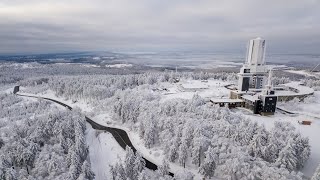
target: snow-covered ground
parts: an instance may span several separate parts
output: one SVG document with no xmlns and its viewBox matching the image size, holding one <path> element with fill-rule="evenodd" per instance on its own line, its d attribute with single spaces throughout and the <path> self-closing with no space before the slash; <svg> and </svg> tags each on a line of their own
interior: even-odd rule
<svg viewBox="0 0 320 180">
<path fill-rule="evenodd" d="M 101 67 L 99 65 L 93 64 L 84 64 L 81 66 L 88 67 Z"/>
<path fill-rule="evenodd" d="M 86 63 L 70 63 L 64 62 L 62 63 L 54 63 L 57 65 L 77 65 L 85 67 L 101 67 L 99 65 Z"/>
<path fill-rule="evenodd" d="M 315 91 L 313 96 L 310 96 L 304 99 L 304 102 L 291 101 L 288 103 L 284 102 L 278 103 L 278 107 L 282 107 L 281 108 L 297 113 L 308 114 L 318 117 L 316 116 L 320 117 L 320 91 Z"/>
<path fill-rule="evenodd" d="M 90 125 L 87 125 L 87 127 L 86 140 L 89 147 L 89 154 L 92 167 L 93 171 L 95 174 L 95 179 L 99 180 L 108 179 L 111 177 L 110 172 L 110 166 L 108 165 L 112 165 L 118 162 L 123 161 L 124 159 L 125 152 L 121 147 L 116 141 L 110 133 L 101 131 L 94 130 Z"/>
<path fill-rule="evenodd" d="M 308 77 L 313 77 L 320 76 L 320 72 L 313 72 L 302 70 L 284 70 L 287 72 L 295 74 L 304 75 Z"/>
<path fill-rule="evenodd" d="M 131 64 L 107 64 L 106 67 L 111 68 L 119 68 L 130 67 L 134 66 Z"/>
<path fill-rule="evenodd" d="M 0 87 L 0 92 L 3 93 L 9 94 L 13 93 L 13 89 L 15 89 L 11 86 L 12 87 L 8 86 L 2 86 L 4 87 Z"/>
<path fill-rule="evenodd" d="M 163 93 L 165 94 L 165 95 L 162 100 L 165 101 L 165 100 L 169 100 L 175 98 L 191 99 L 196 93 L 202 97 L 205 98 L 219 98 L 228 97 L 230 92 L 230 91 L 223 86 L 227 85 L 231 83 L 217 80 L 199 81 L 201 80 L 184 80 L 180 82 L 179 83 L 167 85 L 168 92 Z M 201 89 L 198 87 L 202 87 Z"/>
</svg>

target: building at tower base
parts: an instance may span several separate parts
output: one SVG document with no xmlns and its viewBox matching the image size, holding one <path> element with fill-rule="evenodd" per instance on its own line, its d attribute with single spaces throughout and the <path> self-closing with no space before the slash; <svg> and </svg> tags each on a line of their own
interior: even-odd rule
<svg viewBox="0 0 320 180">
<path fill-rule="evenodd" d="M 268 84 L 266 87 L 266 80 L 267 70 L 265 62 L 265 52 L 266 44 L 264 39 L 258 37 L 258 38 L 250 40 L 247 47 L 247 54 L 246 61 L 243 66 L 240 70 L 238 83 L 238 90 L 231 91 L 230 98 L 233 99 L 241 99 L 245 102 L 244 105 L 247 108 L 252 110 L 254 114 L 271 115 L 276 111 L 277 96 L 275 95 L 271 85 L 271 70 L 269 73 Z"/>
<path fill-rule="evenodd" d="M 306 97 L 313 94 L 314 90 L 308 87 L 302 85 L 298 82 L 292 82 L 274 87 L 273 87 L 271 79 L 272 79 L 272 70 L 270 69 L 268 70 L 265 63 L 265 52 L 266 44 L 264 39 L 260 38 L 256 38 L 249 41 L 247 48 L 247 55 L 246 60 L 239 73 L 238 74 L 238 83 L 237 88 L 232 87 L 229 85 L 225 87 L 231 90 L 229 98 L 214 98 L 210 99 L 210 103 L 217 104 L 220 106 L 228 106 L 229 108 L 242 107 L 252 110 L 253 114 L 269 115 L 273 115 L 277 108 L 277 101 L 288 101 L 298 97 L 301 100 Z"/>
</svg>

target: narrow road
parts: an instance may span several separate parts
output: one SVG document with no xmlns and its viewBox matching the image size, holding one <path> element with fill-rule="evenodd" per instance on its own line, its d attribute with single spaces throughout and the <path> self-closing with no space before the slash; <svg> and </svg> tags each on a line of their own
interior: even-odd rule
<svg viewBox="0 0 320 180">
<path fill-rule="evenodd" d="M 280 111 L 282 113 L 286 114 L 295 115 L 296 113 L 285 110 L 281 108 L 277 107 L 276 109 Z"/>
<path fill-rule="evenodd" d="M 91 125 L 93 129 L 99 130 L 103 130 L 108 132 L 111 133 L 120 146 L 124 149 L 128 146 L 135 152 L 137 151 L 135 147 L 132 144 L 132 143 L 129 138 L 127 133 L 123 130 L 121 129 L 104 126 L 97 123 L 91 119 L 89 117 L 85 116 L 87 122 Z M 72 110 L 72 107 L 61 102 L 50 98 L 40 97 L 28 95 L 24 95 L 15 93 L 16 95 L 21 96 L 35 98 L 39 98 L 51 101 L 56 103 L 69 109 L 70 110 Z M 145 158 L 143 157 L 146 163 L 146 167 L 149 169 L 153 170 L 157 170 L 158 169 L 157 165 L 151 162 Z M 174 176 L 174 174 L 170 172 L 169 173 L 170 176 Z"/>
</svg>

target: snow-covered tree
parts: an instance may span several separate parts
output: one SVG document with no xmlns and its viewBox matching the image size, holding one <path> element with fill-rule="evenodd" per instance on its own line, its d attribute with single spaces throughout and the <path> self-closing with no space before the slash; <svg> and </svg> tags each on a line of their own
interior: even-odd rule
<svg viewBox="0 0 320 180">
<path fill-rule="evenodd" d="M 144 170 L 139 174 L 138 179 L 139 180 L 150 180 L 150 178 L 147 174 L 145 170 Z"/>
<path fill-rule="evenodd" d="M 205 153 L 205 157 L 204 161 L 200 167 L 199 170 L 199 172 L 209 178 L 213 176 L 215 172 L 216 167 L 218 159 L 217 155 L 213 148 L 209 147 L 209 148 Z"/>
<path fill-rule="evenodd" d="M 91 169 L 91 165 L 90 162 L 89 162 L 86 160 L 85 160 L 82 165 L 81 170 L 81 176 L 88 180 L 93 180 L 95 176 L 95 175 Z"/>
<path fill-rule="evenodd" d="M 184 167 L 185 167 L 185 164 L 188 156 L 187 151 L 188 153 L 188 149 L 186 141 L 183 141 L 179 148 L 178 155 L 178 161 L 180 164 L 181 165 Z"/>
<path fill-rule="evenodd" d="M 178 154 L 179 140 L 181 138 L 177 137 L 175 138 L 174 138 L 169 150 L 169 154 L 168 155 L 169 161 L 173 162 L 178 158 Z"/>
<path fill-rule="evenodd" d="M 136 154 L 134 164 L 134 178 L 137 179 L 140 172 L 141 173 L 142 171 L 145 167 L 146 163 L 145 161 L 139 152 L 136 152 Z"/>
<path fill-rule="evenodd" d="M 227 179 L 244 179 L 242 178 L 254 180 L 256 176 L 252 173 L 251 160 L 250 156 L 245 152 L 243 152 L 243 149 L 240 149 L 235 147 L 231 147 L 228 151 L 231 153 L 219 155 L 222 157 L 225 162 L 217 167 L 216 172 L 217 176 L 220 177 Z"/>
<path fill-rule="evenodd" d="M 135 175 L 135 155 L 132 149 L 128 146 L 126 146 L 126 152 L 124 164 L 124 168 L 126 173 L 126 177 L 130 179 L 133 179 Z"/>
<path fill-rule="evenodd" d="M 115 180 L 126 180 L 127 178 L 126 173 L 124 167 L 120 164 L 117 163 L 115 166 L 115 171 L 117 172 Z"/>
<path fill-rule="evenodd" d="M 259 127 L 255 135 L 253 135 L 253 137 L 250 142 L 249 146 L 250 152 L 251 155 L 255 157 L 263 157 L 264 153 L 264 151 L 266 147 L 268 140 L 268 136 L 267 132 L 264 127 Z"/>
<path fill-rule="evenodd" d="M 275 162 L 278 156 L 279 147 L 271 141 L 266 147 L 265 145 L 265 148 L 263 152 L 263 159 L 267 161 L 268 162 L 272 163 Z"/>
<path fill-rule="evenodd" d="M 1 148 L 4 144 L 4 142 L 0 137 L 0 150 Z"/>
<path fill-rule="evenodd" d="M 117 171 L 116 166 L 110 165 L 109 166 L 110 170 L 109 168 L 109 173 L 111 174 L 112 180 L 115 180 L 117 175 Z"/>
<path fill-rule="evenodd" d="M 200 167 L 201 161 L 201 146 L 199 142 L 195 143 L 194 144 L 192 150 L 192 163 L 198 166 L 199 167 Z"/>
<path fill-rule="evenodd" d="M 306 161 L 308 160 L 311 153 L 309 142 L 309 139 L 307 138 L 302 138 L 300 134 L 296 134 L 294 138 L 293 145 L 293 149 L 295 150 L 295 154 L 297 158 L 297 169 L 299 169 L 303 168 Z"/>
<path fill-rule="evenodd" d="M 194 174 L 193 174 L 190 172 L 184 169 L 183 171 L 180 171 L 175 174 L 174 178 L 177 180 L 193 180 L 194 178 Z"/>
<path fill-rule="evenodd" d="M 311 180 L 320 180 L 320 164 L 315 171 L 312 177 L 311 176 Z"/>
<path fill-rule="evenodd" d="M 293 140 L 289 141 L 287 145 L 280 151 L 279 156 L 276 161 L 275 163 L 278 167 L 282 167 L 286 168 L 290 171 L 296 170 L 297 168 L 298 159 L 297 158 L 295 152 L 294 148 L 293 150 L 291 143 L 292 141 Z"/>
<path fill-rule="evenodd" d="M 162 176 L 169 175 L 169 168 L 170 170 L 169 165 L 168 161 L 167 161 L 164 159 L 163 158 L 162 164 L 158 167 L 158 171 L 161 177 Z"/>
<path fill-rule="evenodd" d="M 17 180 L 16 170 L 12 168 L 8 168 L 5 170 L 4 179 L 7 180 Z"/>
</svg>

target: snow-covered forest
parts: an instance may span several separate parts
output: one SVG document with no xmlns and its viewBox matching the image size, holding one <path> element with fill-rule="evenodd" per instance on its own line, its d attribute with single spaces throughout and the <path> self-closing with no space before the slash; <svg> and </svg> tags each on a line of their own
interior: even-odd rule
<svg viewBox="0 0 320 180">
<path fill-rule="evenodd" d="M 303 82 L 303 83 L 308 86 L 314 89 L 314 90 L 318 90 L 319 92 L 320 88 L 320 80 L 314 79 L 305 79 L 301 81 Z"/>
<path fill-rule="evenodd" d="M 135 153 L 127 147 L 124 161 L 120 161 L 115 164 L 110 164 L 111 169 L 109 179 L 173 179 L 169 174 L 171 164 L 181 167 L 185 171 L 175 174 L 175 179 L 193 179 L 197 174 L 207 178 L 238 179 L 301 179 L 305 178 L 300 171 L 308 160 L 311 153 L 309 139 L 300 133 L 291 123 L 278 121 L 269 129 L 238 112 L 207 103 L 206 99 L 195 93 L 191 99 L 174 98 L 169 100 L 164 100 L 163 95 L 167 90 L 164 85 L 170 87 L 178 80 L 218 80 L 222 82 L 236 82 L 238 76 L 234 73 L 192 72 L 150 71 L 142 73 L 130 70 L 106 70 L 95 68 L 78 66 L 42 65 L 37 64 L 29 68 L 22 68 L 8 64 L 1 67 L 0 76 L 0 83 L 3 87 L 3 91 L 15 85 L 20 85 L 23 93 L 44 96 L 49 93 L 64 100 L 70 100 L 74 103 L 83 102 L 93 108 L 87 115 L 108 114 L 112 119 L 113 123 L 119 127 L 127 128 L 134 133 L 138 134 L 146 149 L 160 149 L 163 153 L 163 160 L 159 164 L 158 170 L 152 171 L 144 167 L 145 163 L 140 152 Z M 86 125 L 85 118 L 81 109 L 69 111 L 44 100 L 32 100 L 6 92 L 0 95 L 0 179 L 94 179 L 95 176 L 92 169 L 86 139 Z M 279 84 L 290 82 L 289 78 L 275 77 L 272 83 Z M 319 88 L 319 82 L 314 80 L 305 80 L 305 85 L 312 87 Z M 320 175 L 314 174 L 315 180 Z"/>
<path fill-rule="evenodd" d="M 17 179 L 90 179 L 94 179 L 94 175 L 91 170 L 90 160 L 88 156 L 88 148 L 85 141 L 85 136 L 86 126 L 84 116 L 77 112 L 60 109 L 48 102 L 43 100 L 25 102 L 22 98 L 10 94 L 0 95 L 1 100 L 0 105 L 1 110 L 0 115 L 1 122 L 0 129 L 0 179 L 12 180 Z"/>
<path fill-rule="evenodd" d="M 267 131 L 264 127 L 252 122 L 238 114 L 231 113 L 228 108 L 213 107 L 206 105 L 201 97 L 195 95 L 192 100 L 179 100 L 169 101 L 165 103 L 159 103 L 159 99 L 146 92 L 128 90 L 115 97 L 113 109 L 118 120 L 122 123 L 128 123 L 137 131 L 144 140 L 146 147 L 162 146 L 169 161 L 178 163 L 183 166 L 197 167 L 200 173 L 207 177 L 217 176 L 225 178 L 238 179 L 246 177 L 253 179 L 261 178 L 262 179 L 276 179 L 280 178 L 293 179 L 298 178 L 300 174 L 294 174 L 293 171 L 302 168 L 310 153 L 309 143 L 307 138 L 302 137 L 291 124 L 287 123 L 277 122 L 271 132 Z"/>
</svg>

